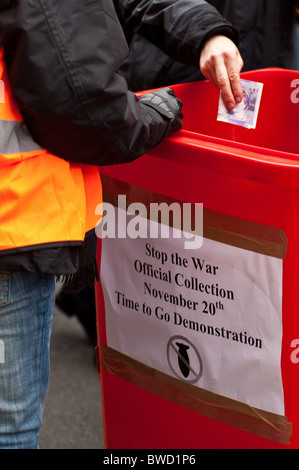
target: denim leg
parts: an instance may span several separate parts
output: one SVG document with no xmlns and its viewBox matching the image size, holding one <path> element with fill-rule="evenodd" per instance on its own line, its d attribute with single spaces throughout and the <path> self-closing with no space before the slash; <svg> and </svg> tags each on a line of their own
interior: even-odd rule
<svg viewBox="0 0 299 470">
<path fill-rule="evenodd" d="M 55 298 L 55 281 L 54 276 L 31 273 L 14 273 L 0 272 L 0 449 L 29 449 L 38 448 L 39 432 L 42 422 L 42 414 L 48 389 L 50 361 L 50 339 Z"/>
</svg>

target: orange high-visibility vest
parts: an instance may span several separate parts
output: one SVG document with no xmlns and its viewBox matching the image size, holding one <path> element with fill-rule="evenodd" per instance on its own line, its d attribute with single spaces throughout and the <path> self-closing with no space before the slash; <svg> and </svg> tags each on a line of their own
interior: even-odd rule
<svg viewBox="0 0 299 470">
<path fill-rule="evenodd" d="M 54 155 L 43 149 L 32 139 L 23 121 L 9 85 L 3 58 L 3 51 L 0 51 L 0 73 L 1 83 L 0 110 L 0 252 L 9 254 L 13 250 L 35 247 L 46 247 L 58 243 L 64 245 L 79 244 L 84 241 L 85 233 L 95 227 L 99 217 L 95 215 L 96 206 L 102 201 L 102 194 L 100 176 L 97 167 L 70 163 Z"/>
</svg>

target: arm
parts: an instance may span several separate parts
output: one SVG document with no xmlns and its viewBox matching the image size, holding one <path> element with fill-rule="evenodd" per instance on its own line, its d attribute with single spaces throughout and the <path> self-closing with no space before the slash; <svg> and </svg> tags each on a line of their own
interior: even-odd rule
<svg viewBox="0 0 299 470">
<path fill-rule="evenodd" d="M 132 161 L 159 143 L 173 126 L 167 113 L 160 113 L 128 91 L 126 81 L 116 72 L 129 51 L 111 0 L 87 0 L 83 3 L 79 0 L 0 0 L 0 29 L 10 83 L 24 119 L 32 135 L 39 144 L 55 154 L 69 161 L 99 165 L 108 165 Z M 198 26 L 198 21 L 189 23 L 197 12 L 197 20 L 204 20 L 202 7 L 207 3 L 199 0 L 154 0 L 150 1 L 122 0 L 126 21 L 153 37 L 165 30 L 165 43 L 168 50 L 179 57 L 184 57 L 191 63 L 198 63 L 200 51 L 199 38 L 206 39 L 215 26 L 216 15 L 220 22 L 216 26 L 222 29 L 224 25 L 234 37 L 236 33 L 232 27 L 220 21 L 217 11 L 210 15 L 208 23 Z M 181 33 L 187 26 L 189 39 L 187 43 L 180 41 Z M 187 12 L 182 15 L 187 5 Z M 178 108 L 177 117 L 181 114 Z"/>
<path fill-rule="evenodd" d="M 0 28 L 9 78 L 14 93 L 25 121 L 32 135 L 39 144 L 55 154 L 69 161 L 99 165 L 120 163 L 132 161 L 160 142 L 172 127 L 172 117 L 163 111 L 159 112 L 128 91 L 126 82 L 116 71 L 126 56 L 128 49 L 111 0 L 87 0 L 83 2 L 76 0 L 28 0 L 24 1 L 12 0 L 8 2 L 0 0 Z M 169 95 L 169 100 L 177 105 L 177 99 Z"/>
</svg>

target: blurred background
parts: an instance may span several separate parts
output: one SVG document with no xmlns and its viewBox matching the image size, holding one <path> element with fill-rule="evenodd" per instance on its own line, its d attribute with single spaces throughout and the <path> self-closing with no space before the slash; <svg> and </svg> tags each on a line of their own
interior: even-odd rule
<svg viewBox="0 0 299 470">
<path fill-rule="evenodd" d="M 63 313 L 56 306 L 54 314 L 53 328 L 51 346 L 51 375 L 49 392 L 44 414 L 44 420 L 40 436 L 40 449 L 104 449 L 103 439 L 100 382 L 96 367 L 94 350 L 86 333 L 79 322 L 76 316 L 69 317 Z"/>
</svg>

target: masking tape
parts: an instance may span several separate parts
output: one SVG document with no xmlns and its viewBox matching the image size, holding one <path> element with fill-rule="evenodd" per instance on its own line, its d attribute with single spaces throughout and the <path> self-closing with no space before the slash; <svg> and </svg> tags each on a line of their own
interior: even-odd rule
<svg viewBox="0 0 299 470">
<path fill-rule="evenodd" d="M 195 412 L 199 414 L 258 436 L 278 443 L 287 445 L 292 434 L 292 424 L 288 422 L 286 417 L 255 408 L 243 403 L 237 401 L 199 388 L 156 370 L 125 355 L 107 346 L 101 344 L 100 353 L 101 368 L 112 374 L 129 382 L 132 384 L 171 402 Z"/>
</svg>

